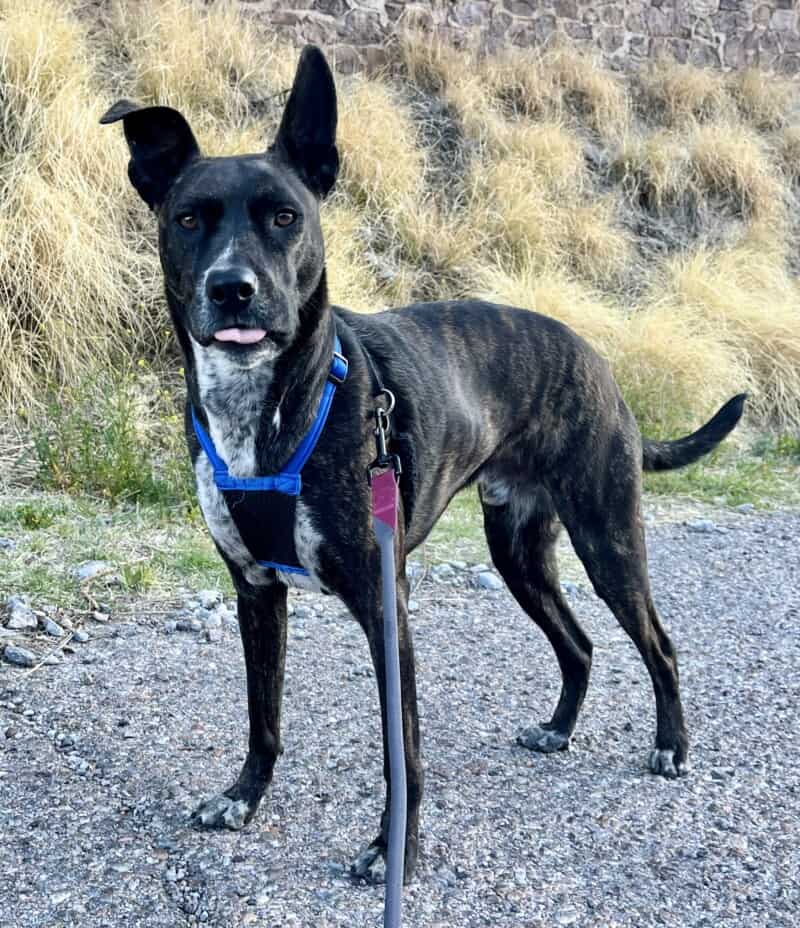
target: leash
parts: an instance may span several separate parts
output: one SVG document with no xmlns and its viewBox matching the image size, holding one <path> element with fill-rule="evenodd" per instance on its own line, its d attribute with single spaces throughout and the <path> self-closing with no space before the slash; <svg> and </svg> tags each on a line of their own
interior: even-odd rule
<svg viewBox="0 0 800 928">
<path fill-rule="evenodd" d="M 398 481 L 402 469 L 399 457 L 389 453 L 387 443 L 391 414 L 395 405 L 394 394 L 382 387 L 381 392 L 387 401 L 387 408 L 375 404 L 375 432 L 377 456 L 368 469 L 368 478 L 371 488 L 374 529 L 381 553 L 382 602 L 384 621 L 384 652 L 386 687 L 387 734 L 391 791 L 384 916 L 384 928 L 399 928 L 401 920 L 402 894 L 404 871 L 407 806 L 405 757 L 402 717 L 402 703 L 396 589 L 396 571 L 394 547 L 398 513 Z M 373 381 L 378 380 L 373 368 Z"/>
</svg>

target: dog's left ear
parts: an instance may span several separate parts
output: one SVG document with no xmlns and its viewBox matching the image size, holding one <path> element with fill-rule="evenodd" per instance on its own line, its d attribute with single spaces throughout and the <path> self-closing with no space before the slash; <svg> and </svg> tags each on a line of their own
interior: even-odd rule
<svg viewBox="0 0 800 928">
<path fill-rule="evenodd" d="M 160 206 L 176 178 L 187 165 L 200 156 L 199 147 L 186 119 L 177 110 L 164 106 L 141 106 L 129 100 L 119 100 L 100 119 L 101 124 L 110 124 L 122 120 L 131 156 L 128 171 L 130 181 L 151 209 Z"/>
<path fill-rule="evenodd" d="M 337 119 L 336 93 L 333 77 L 324 55 L 318 47 L 310 45 L 304 48 L 301 54 L 295 78 L 276 138 L 269 150 L 282 157 L 298 172 L 309 187 L 317 196 L 324 197 L 333 187 L 338 172 L 339 157 L 335 142 Z"/>
</svg>

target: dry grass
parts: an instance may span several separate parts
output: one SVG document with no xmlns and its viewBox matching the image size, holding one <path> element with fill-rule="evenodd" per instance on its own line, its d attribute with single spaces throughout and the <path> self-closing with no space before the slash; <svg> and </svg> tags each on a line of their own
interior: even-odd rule
<svg viewBox="0 0 800 928">
<path fill-rule="evenodd" d="M 702 121 L 722 116 L 728 109 L 730 104 L 724 77 L 720 72 L 677 63 L 668 59 L 662 59 L 645 68 L 639 75 L 641 91 L 640 109 L 647 120 L 671 127 L 693 120 Z"/>
<path fill-rule="evenodd" d="M 342 158 L 341 185 L 351 199 L 364 207 L 381 209 L 400 200 L 413 198 L 421 192 L 424 167 L 424 154 L 418 145 L 415 127 L 394 93 L 384 83 L 356 79 L 340 95 L 338 137 Z"/>
<path fill-rule="evenodd" d="M 754 68 L 750 68 L 740 72 L 730 73 L 728 80 L 730 93 L 743 118 L 756 129 L 763 131 L 780 128 L 790 123 L 800 103 L 800 93 L 796 82 L 766 74 Z"/>
<path fill-rule="evenodd" d="M 615 138 L 625 131 L 630 117 L 628 97 L 622 84 L 612 73 L 604 69 L 593 59 L 568 46 L 557 46 L 542 52 L 525 49 L 514 49 L 483 61 L 482 75 L 495 98 L 509 114 L 515 117 L 545 118 L 577 122 L 606 138 Z"/>
<path fill-rule="evenodd" d="M 783 427 L 800 425 L 800 293 L 788 269 L 796 258 L 800 142 L 796 85 L 751 71 L 727 77 L 663 61 L 629 82 L 565 45 L 487 57 L 411 33 L 398 37 L 399 75 L 339 79 L 342 174 L 337 194 L 323 209 L 331 299 L 364 311 L 411 300 L 482 294 L 556 315 L 575 328 L 609 358 L 626 395 L 650 432 L 676 431 L 697 423 L 729 392 L 752 389 L 757 417 Z M 243 18 L 232 3 L 171 0 L 72 7 L 69 0 L 0 0 L 0 394 L 0 410 L 8 412 L 52 383 L 75 387 L 94 371 L 124 366 L 143 356 L 158 360 L 169 345 L 151 222 L 127 182 L 122 134 L 96 125 L 103 108 L 119 94 L 181 107 L 210 155 L 260 150 L 267 144 L 280 114 L 280 94 L 290 83 L 298 53 Z M 420 107 L 421 91 L 445 105 Z M 705 216 L 701 236 L 688 218 Z"/>
<path fill-rule="evenodd" d="M 702 248 L 668 262 L 654 285 L 651 302 L 665 312 L 691 313 L 707 322 L 717 342 L 729 347 L 735 354 L 751 382 L 752 408 L 762 423 L 771 422 L 781 428 L 799 428 L 800 420 L 797 399 L 800 394 L 800 327 L 797 322 L 800 303 L 800 284 L 763 248 L 745 245 L 714 253 Z"/>
</svg>

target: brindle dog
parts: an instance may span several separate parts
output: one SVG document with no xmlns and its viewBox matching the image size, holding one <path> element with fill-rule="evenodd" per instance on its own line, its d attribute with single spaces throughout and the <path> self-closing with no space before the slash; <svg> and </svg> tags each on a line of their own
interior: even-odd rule
<svg viewBox="0 0 800 928">
<path fill-rule="evenodd" d="M 739 422 L 745 397 L 734 397 L 698 432 L 674 442 L 645 441 L 604 360 L 567 326 L 534 312 L 473 301 L 421 304 L 371 315 L 357 315 L 329 304 L 319 204 L 335 183 L 339 162 L 335 141 L 337 114 L 333 77 L 319 49 L 304 49 L 276 139 L 265 153 L 219 158 L 203 157 L 184 117 L 172 108 L 117 102 L 103 118 L 104 124 L 122 120 L 130 149 L 129 178 L 157 217 L 168 304 L 185 360 L 188 400 L 233 476 L 271 475 L 283 468 L 314 420 L 338 335 L 351 370 L 334 399 L 328 423 L 305 469 L 292 532 L 297 556 L 313 587 L 339 596 L 362 626 L 370 646 L 385 727 L 385 689 L 379 561 L 365 472 L 376 451 L 372 430 L 376 379 L 394 392 L 393 447 L 404 461 L 397 571 L 408 807 L 406 877 L 411 877 L 417 856 L 419 809 L 423 786 L 412 645 L 407 608 L 406 556 L 424 540 L 456 492 L 477 482 L 492 560 L 520 605 L 549 638 L 560 664 L 563 689 L 551 720 L 527 729 L 519 741 L 532 750 L 547 752 L 567 748 L 588 684 L 593 645 L 561 594 L 554 550 L 563 523 L 594 587 L 635 643 L 652 678 L 656 703 L 656 735 L 648 765 L 654 773 L 674 778 L 686 772 L 688 742 L 681 704 L 675 651 L 656 611 L 650 591 L 640 504 L 642 470 L 671 469 L 696 460 L 716 446 Z M 279 747 L 287 620 L 287 587 L 298 575 L 260 567 L 242 540 L 186 414 L 187 434 L 203 513 L 238 593 L 238 614 L 246 664 L 250 727 L 248 756 L 233 786 L 199 806 L 194 818 L 201 827 L 241 828 L 252 818 L 271 781 Z M 380 880 L 388 830 L 386 811 L 376 838 L 352 865 L 356 877 Z"/>
</svg>

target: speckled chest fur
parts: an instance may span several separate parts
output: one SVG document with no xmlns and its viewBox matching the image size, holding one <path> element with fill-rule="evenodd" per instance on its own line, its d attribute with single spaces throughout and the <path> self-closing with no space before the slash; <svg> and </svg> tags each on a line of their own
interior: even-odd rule
<svg viewBox="0 0 800 928">
<path fill-rule="evenodd" d="M 257 475 L 256 442 L 263 402 L 273 376 L 272 364 L 263 362 L 251 368 L 243 368 L 216 351 L 207 349 L 194 342 L 192 347 L 195 360 L 200 398 L 208 420 L 209 430 L 216 449 L 227 465 L 231 476 L 250 477 Z M 242 570 L 249 582 L 255 586 L 271 583 L 271 573 L 256 562 L 243 542 L 222 494 L 215 485 L 212 467 L 206 455 L 202 453 L 197 456 L 194 467 L 200 505 L 208 528 L 215 542 Z M 294 542 L 300 563 L 308 572 L 308 576 L 279 571 L 278 576 L 284 583 L 305 589 L 320 590 L 320 584 L 317 578 L 317 554 L 320 538 L 307 503 L 301 499 L 296 504 Z M 272 424 L 275 429 L 280 428 L 280 414 L 277 410 Z"/>
</svg>

